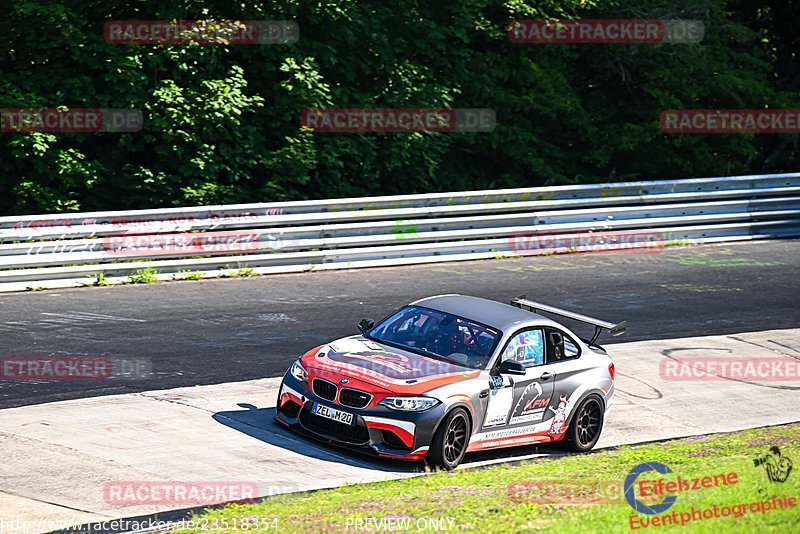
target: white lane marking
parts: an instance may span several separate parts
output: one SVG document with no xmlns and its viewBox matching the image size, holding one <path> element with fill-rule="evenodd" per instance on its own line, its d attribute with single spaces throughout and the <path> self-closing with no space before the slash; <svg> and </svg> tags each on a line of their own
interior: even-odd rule
<svg viewBox="0 0 800 534">
<path fill-rule="evenodd" d="M 298 322 L 298 320 L 294 318 L 283 313 L 267 313 L 263 314 L 259 314 L 256 318 L 269 322 Z"/>
<path fill-rule="evenodd" d="M 51 316 L 55 317 L 62 318 L 68 321 L 106 321 L 129 322 L 147 322 L 147 320 L 99 314 L 88 312 L 74 311 L 70 311 L 66 313 L 54 313 L 42 312 L 41 315 Z M 58 319 L 48 319 L 47 322 L 53 322 L 58 321 Z"/>
</svg>

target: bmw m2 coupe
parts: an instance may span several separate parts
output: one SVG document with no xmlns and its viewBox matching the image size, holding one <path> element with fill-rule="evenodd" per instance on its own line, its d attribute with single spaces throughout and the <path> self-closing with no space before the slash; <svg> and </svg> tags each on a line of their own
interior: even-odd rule
<svg viewBox="0 0 800 534">
<path fill-rule="evenodd" d="M 324 441 L 390 458 L 421 460 L 446 469 L 454 469 L 468 452 L 520 445 L 561 442 L 574 451 L 589 451 L 597 442 L 613 398 L 615 369 L 610 356 L 595 342 L 603 329 L 616 336 L 625 332 L 625 323 L 614 324 L 518 297 L 509 304 L 468 296 L 444 295 L 422 299 L 405 306 L 376 324 L 366 318 L 358 324 L 361 334 L 345 337 L 311 350 L 291 364 L 280 387 L 275 420 L 282 425 Z M 591 340 L 583 339 L 539 312 L 570 318 L 596 327 Z"/>
</svg>

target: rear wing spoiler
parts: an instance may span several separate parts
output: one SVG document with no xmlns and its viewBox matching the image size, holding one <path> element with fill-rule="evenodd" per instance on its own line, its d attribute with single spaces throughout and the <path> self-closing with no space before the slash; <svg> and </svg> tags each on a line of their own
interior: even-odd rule
<svg viewBox="0 0 800 534">
<path fill-rule="evenodd" d="M 540 311 L 555 314 L 564 317 L 572 319 L 595 326 L 595 331 L 590 343 L 594 345 L 603 329 L 609 330 L 612 336 L 618 336 L 624 334 L 626 330 L 626 321 L 616 324 L 555 307 L 542 304 L 526 299 L 524 294 L 511 300 L 510 305 L 536 313 Z"/>
</svg>

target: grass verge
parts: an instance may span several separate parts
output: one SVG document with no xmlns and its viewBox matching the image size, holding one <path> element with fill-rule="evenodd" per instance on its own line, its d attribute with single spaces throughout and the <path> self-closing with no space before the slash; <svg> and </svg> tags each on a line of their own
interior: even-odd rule
<svg viewBox="0 0 800 534">
<path fill-rule="evenodd" d="M 793 532 L 800 521 L 800 503 L 782 509 L 756 510 L 750 503 L 766 501 L 777 508 L 773 497 L 800 498 L 800 470 L 790 470 L 784 482 L 770 480 L 765 466 L 779 459 L 770 447 L 778 447 L 784 463 L 777 463 L 777 472 L 785 472 L 792 458 L 800 462 L 800 423 L 720 434 L 702 435 L 656 443 L 628 446 L 581 455 L 540 458 L 515 465 L 500 465 L 451 473 L 439 472 L 411 479 L 362 484 L 308 493 L 279 495 L 253 505 L 229 505 L 195 517 L 217 532 L 243 532 L 243 519 L 249 518 L 252 532 L 257 521 L 261 532 L 300 533 L 336 532 L 443 531 L 486 533 L 541 532 L 577 533 L 652 532 Z M 633 485 L 634 497 L 650 506 L 661 502 L 666 495 L 676 495 L 676 501 L 665 512 L 653 515 L 636 512 L 623 495 L 623 482 L 635 466 L 647 462 L 659 462 L 672 471 L 663 475 L 653 471 L 641 473 Z M 650 481 L 678 482 L 678 477 L 692 488 L 697 477 L 699 488 L 643 497 L 642 490 L 653 492 Z M 713 517 L 698 519 L 693 509 L 701 514 L 708 508 Z M 755 464 L 769 454 L 773 455 L 768 463 Z M 677 525 L 660 525 L 672 517 Z M 356 520 L 368 520 L 359 530 Z M 681 519 L 692 517 L 681 526 Z"/>
</svg>

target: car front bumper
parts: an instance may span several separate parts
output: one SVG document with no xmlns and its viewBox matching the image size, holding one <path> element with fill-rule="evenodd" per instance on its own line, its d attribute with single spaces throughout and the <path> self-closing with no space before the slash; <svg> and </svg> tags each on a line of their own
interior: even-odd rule
<svg viewBox="0 0 800 534">
<path fill-rule="evenodd" d="M 300 382 L 288 372 L 280 386 L 275 418 L 277 422 L 300 433 L 329 443 L 379 456 L 409 460 L 421 460 L 427 454 L 433 434 L 444 413 L 445 407 L 441 404 L 420 412 L 406 412 L 395 410 L 375 403 L 374 399 L 363 409 L 352 408 L 317 396 L 305 382 Z M 315 403 L 353 414 L 353 423 L 349 425 L 311 413 Z"/>
</svg>

